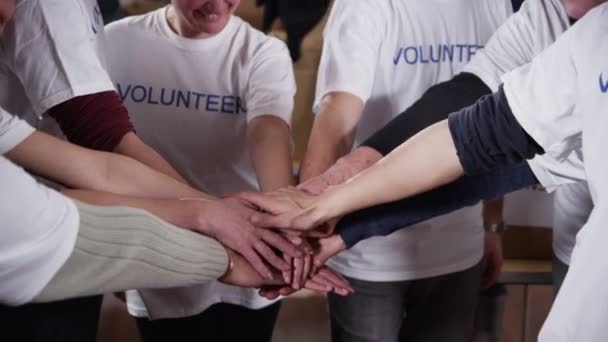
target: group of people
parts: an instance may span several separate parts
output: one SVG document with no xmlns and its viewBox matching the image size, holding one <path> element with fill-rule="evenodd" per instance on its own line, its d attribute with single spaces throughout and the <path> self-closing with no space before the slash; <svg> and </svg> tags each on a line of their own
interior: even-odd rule
<svg viewBox="0 0 608 342">
<path fill-rule="evenodd" d="M 129 313 L 136 317 L 142 341 L 164 341 L 178 337 L 186 341 L 270 341 L 282 297 L 304 288 L 328 293 L 332 341 L 473 341 L 480 292 L 494 286 L 501 269 L 502 195 L 536 184 L 556 192 L 555 283 L 562 286 L 538 340 L 542 341 L 604 341 L 604 267 L 601 256 L 603 196 L 607 196 L 606 163 L 601 157 L 602 130 L 607 124 L 608 69 L 603 53 L 608 53 L 608 6 L 601 0 L 452 0 L 335 0 L 326 26 L 313 110 L 315 118 L 308 147 L 297 177 L 293 177 L 290 126 L 296 88 L 290 56 L 284 43 L 259 31 L 233 14 L 241 0 L 172 0 L 169 5 L 151 13 L 122 19 L 105 27 L 96 0 L 11 0 L 0 3 L 0 139 L 2 182 L 0 209 L 5 228 L 0 248 L 0 314 L 24 340 L 94 341 L 102 293 L 125 291 Z M 236 322 L 238 329 L 226 329 L 225 322 Z"/>
</svg>

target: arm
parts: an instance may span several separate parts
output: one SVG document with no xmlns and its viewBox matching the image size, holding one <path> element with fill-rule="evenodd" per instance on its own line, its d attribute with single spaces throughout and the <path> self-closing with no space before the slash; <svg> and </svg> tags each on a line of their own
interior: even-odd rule
<svg viewBox="0 0 608 342">
<path fill-rule="evenodd" d="M 349 152 L 352 147 L 356 130 L 362 114 L 363 106 L 362 100 L 356 96 L 345 92 L 333 92 L 324 96 L 321 103 L 319 112 L 315 118 L 308 145 L 306 154 L 302 162 L 300 173 L 300 181 L 305 181 L 319 175 L 325 171 L 341 157 Z"/>
<path fill-rule="evenodd" d="M 375 206 L 346 215 L 337 225 L 336 230 L 342 238 L 346 247 L 350 248 L 360 241 L 377 235 L 387 235 L 405 226 L 412 225 L 437 216 L 443 215 L 467 206 L 475 205 L 481 200 L 491 200 L 499 196 L 536 184 L 537 180 L 525 161 L 511 166 L 497 169 L 479 176 L 465 176 L 438 188 L 421 194 L 389 203 Z"/>
<path fill-rule="evenodd" d="M 480 98 L 485 95 L 491 94 L 491 90 L 486 86 L 482 80 L 472 73 L 460 73 L 450 80 L 433 86 L 424 93 L 422 97 L 363 143 L 361 146 L 365 146 L 375 149 L 384 156 L 425 128 L 440 121 L 447 119 L 449 114 L 474 104 Z"/>
<path fill-rule="evenodd" d="M 193 197 L 209 197 L 204 194 L 184 184 L 147 167 L 131 158 L 111 153 L 89 150 L 64 141 L 41 132 L 35 132 L 7 153 L 8 158 L 32 172 L 57 181 L 70 187 L 110 192 L 119 194 L 160 198 Z"/>
<path fill-rule="evenodd" d="M 75 144 L 96 150 L 111 151 L 128 156 L 154 169 L 182 182 L 187 183 L 175 169 L 155 151 L 141 141 L 134 132 L 133 127 L 129 119 L 128 112 L 115 91 L 108 91 L 75 97 L 53 107 L 49 111 L 49 115 L 56 119 L 67 138 Z"/>
<path fill-rule="evenodd" d="M 545 151 L 528 135 L 518 123 L 506 102 L 504 92 L 500 91 L 492 96 L 486 97 L 474 105 L 451 115 L 449 121 L 442 121 L 426 129 L 396 149 L 382 160 L 345 183 L 330 188 L 321 195 L 317 197 L 285 192 L 276 196 L 291 197 L 298 202 L 301 209 L 282 210 L 272 197 L 248 196 L 246 198 L 278 216 L 258 215 L 260 224 L 295 229 L 310 229 L 327 220 L 367 207 L 409 197 L 451 182 L 462 176 L 465 171 L 469 174 L 479 174 L 511 165 Z"/>
<path fill-rule="evenodd" d="M 251 157 L 256 173 L 261 191 L 265 192 L 274 190 L 294 184 L 294 179 L 292 169 L 292 161 L 290 149 L 290 137 L 288 125 L 281 119 L 277 117 L 269 115 L 263 115 L 255 118 L 248 124 L 247 131 L 247 139 Z"/>
</svg>

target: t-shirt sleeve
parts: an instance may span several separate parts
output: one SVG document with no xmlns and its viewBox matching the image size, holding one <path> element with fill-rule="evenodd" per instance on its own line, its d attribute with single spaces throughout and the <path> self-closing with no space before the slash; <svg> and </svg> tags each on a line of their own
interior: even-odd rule
<svg viewBox="0 0 608 342">
<path fill-rule="evenodd" d="M 333 7 L 324 32 L 324 38 L 323 49 L 317 77 L 316 90 L 313 111 L 317 114 L 321 102 L 324 96 L 332 92 L 346 92 L 356 96 L 366 103 L 371 95 L 380 46 L 385 33 L 385 29 L 379 14 L 382 9 L 383 4 L 373 0 L 369 1 L 336 0 Z"/>
<path fill-rule="evenodd" d="M 247 113 L 247 120 L 250 121 L 256 117 L 262 115 L 271 115 L 276 116 L 282 119 L 289 125 L 291 125 L 291 118 L 294 105 L 294 98 L 296 87 L 291 58 L 288 50 L 284 43 L 274 38 L 271 38 L 261 46 L 260 50 L 257 51 L 252 61 L 246 98 Z"/>
<path fill-rule="evenodd" d="M 504 77 L 504 89 L 507 100 L 514 116 L 521 126 L 545 151 L 548 155 L 559 161 L 565 160 L 574 151 L 581 148 L 582 138 L 582 118 L 576 108 L 578 93 L 578 78 L 572 52 L 572 45 L 577 33 L 576 25 L 559 38 L 556 43 L 539 55 L 530 63 L 511 72 Z"/>
<path fill-rule="evenodd" d="M 87 7 L 84 1 L 72 0 L 31 0 L 19 3 L 14 19 L 7 29 L 3 38 L 3 53 L 6 61 L 25 89 L 37 115 L 41 115 L 50 108 L 73 97 L 102 91 L 113 90 L 113 85 L 100 59 L 98 52 L 98 45 L 103 38 L 103 24 L 99 13 Z"/>
<path fill-rule="evenodd" d="M 501 79 L 504 74 L 531 61 L 535 54 L 535 41 L 537 37 L 536 31 L 542 23 L 538 23 L 535 18 L 535 14 L 540 6 L 541 0 L 529 0 L 524 2 L 520 10 L 508 18 L 498 29 L 492 36 L 483 49 L 479 50 L 473 58 L 470 63 L 465 66 L 464 71 L 474 74 L 480 78 L 493 92 L 497 91 L 501 83 Z"/>
<path fill-rule="evenodd" d="M 0 154 L 5 154 L 32 134 L 36 130 L 26 122 L 0 108 Z"/>
</svg>

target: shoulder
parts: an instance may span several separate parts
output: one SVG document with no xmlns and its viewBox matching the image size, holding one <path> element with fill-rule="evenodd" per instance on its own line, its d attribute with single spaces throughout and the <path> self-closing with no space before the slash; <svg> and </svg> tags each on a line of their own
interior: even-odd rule
<svg viewBox="0 0 608 342">
<path fill-rule="evenodd" d="M 106 35 L 113 36 L 114 38 L 128 34 L 126 33 L 133 34 L 153 31 L 158 23 L 158 21 L 164 17 L 165 7 L 159 9 L 142 15 L 130 16 L 111 23 L 105 26 L 105 31 Z"/>
<path fill-rule="evenodd" d="M 249 59 L 272 58 L 285 58 L 290 59 L 289 51 L 285 43 L 281 40 L 256 29 L 242 19 L 234 16 L 231 20 L 233 20 L 236 27 L 236 32 L 234 36 L 237 40 L 236 44 L 247 53 Z"/>
</svg>

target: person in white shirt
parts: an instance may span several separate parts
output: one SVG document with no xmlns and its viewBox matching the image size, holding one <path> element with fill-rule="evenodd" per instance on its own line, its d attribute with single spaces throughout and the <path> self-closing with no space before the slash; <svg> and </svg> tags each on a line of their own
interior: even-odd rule
<svg viewBox="0 0 608 342">
<path fill-rule="evenodd" d="M 284 43 L 257 30 L 233 14 L 240 0 L 205 0 L 195 1 L 173 0 L 170 5 L 150 13 L 117 21 L 106 27 L 106 56 L 109 73 L 129 112 L 139 136 L 168 160 L 196 188 L 217 196 L 222 196 L 244 190 L 269 191 L 294 184 L 290 146 L 290 126 L 295 84 L 289 52 Z M 177 329 L 184 341 L 213 340 L 227 340 L 270 341 L 280 303 L 261 298 L 256 291 L 213 283 L 209 285 L 169 291 L 127 291 L 128 311 L 137 318 L 141 337 L 145 341 L 168 340 Z M 228 320 L 244 322 L 241 329 L 227 329 L 220 323 Z"/>
<path fill-rule="evenodd" d="M 502 75 L 528 62 L 552 43 L 579 18 L 592 8 L 604 2 L 603 0 L 528 0 L 523 3 L 521 9 L 507 20 L 493 35 L 483 49 L 478 52 L 460 74 L 450 80 L 430 88 L 415 103 L 367 140 L 358 148 L 348 155 L 342 158 L 324 174 L 309 182 L 316 184 L 321 183 L 326 187 L 336 181 L 341 182 L 372 164 L 424 127 L 445 118 L 450 113 L 473 103 L 479 98 L 497 89 Z M 572 166 L 580 165 L 582 161 L 574 159 L 571 163 L 563 163 L 560 167 L 574 175 L 567 182 L 578 182 L 556 189 L 554 204 L 554 238 L 553 245 L 555 253 L 553 272 L 556 293 L 568 269 L 570 255 L 574 245 L 575 237 L 592 209 L 590 197 L 586 183 L 580 180 L 585 176 L 580 172 L 571 173 Z M 481 328 L 478 332 L 482 340 L 488 336 L 496 341 L 501 332 L 502 310 L 500 302 L 494 302 L 492 306 L 485 309 L 477 316 Z M 543 171 L 535 164 L 551 163 L 550 159 L 540 156 L 530 161 L 532 167 L 543 177 Z M 339 248 L 334 251 L 330 251 L 325 258 L 338 252 Z M 496 315 L 488 315 L 488 310 L 496 311 Z"/>
<path fill-rule="evenodd" d="M 334 3 L 324 34 L 324 45 L 318 73 L 316 93 L 313 110 L 316 114 L 307 151 L 302 163 L 299 181 L 304 182 L 322 173 L 355 145 L 359 144 L 390 120 L 394 114 L 409 106 L 428 88 L 453 76 L 463 68 L 504 20 L 513 12 L 511 1 L 479 2 L 461 1 L 428 1 L 422 2 L 399 0 L 370 1 L 360 0 L 338 0 Z M 481 277 L 481 262 L 484 251 L 484 233 L 481 226 L 480 207 L 475 207 L 425 222 L 385 237 L 377 237 L 363 241 L 328 261 L 328 266 L 349 278 L 356 294 L 348 297 L 328 296 L 332 321 L 332 337 L 333 341 L 390 341 L 418 339 L 464 341 L 470 335 Z M 455 242 L 446 232 L 467 237 Z M 489 262 L 489 269 L 500 269 L 500 264 Z M 436 310 L 444 313 L 439 317 Z"/>
<path fill-rule="evenodd" d="M 0 246 L 0 304 L 21 305 L 28 302 L 45 302 L 128 289 L 133 286 L 152 288 L 172 287 L 204 283 L 219 278 L 224 283 L 242 286 L 257 286 L 283 283 L 279 273 L 269 280 L 259 275 L 242 257 L 210 238 L 187 231 L 189 229 L 227 241 L 225 235 L 230 223 L 219 211 L 213 200 L 177 181 L 126 157 L 84 149 L 35 130 L 24 121 L 0 109 L 0 172 L 3 192 L 0 197 L 0 211 L 4 224 Z M 80 201 L 74 201 L 39 183 L 13 162 L 23 165 L 33 172 L 77 189 L 63 191 L 69 196 L 88 202 L 103 204 L 103 207 L 87 205 Z M 213 214 L 224 225 L 220 228 L 211 223 Z M 126 204 L 144 209 L 105 206 Z M 179 194 L 193 198 L 180 200 L 171 198 Z M 232 224 L 248 225 L 245 217 L 240 221 Z M 58 152 L 55 158 L 40 157 Z M 176 224 L 187 229 L 180 229 L 162 220 Z M 152 197 L 129 197 L 124 195 Z"/>
<path fill-rule="evenodd" d="M 33 126 L 58 135 L 64 134 L 69 140 L 83 146 L 127 155 L 177 179 L 185 181 L 170 164 L 155 151 L 141 141 L 135 134 L 127 112 L 107 73 L 103 54 L 104 44 L 104 28 L 97 2 L 92 0 L 10 0 L 2 2 L 15 17 L 10 21 L 5 17 L 6 29 L 1 39 L 0 50 L 0 105 L 6 109 L 25 119 Z M 91 340 L 95 339 L 101 296 L 35 306 L 26 305 L 18 308 L 0 306 L 0 311 L 13 318 L 9 327 L 19 330 L 17 322 L 31 325 L 35 328 L 22 330 L 33 333 L 40 332 L 38 337 L 31 336 L 30 340 L 43 339 L 55 339 L 65 341 Z M 238 249 L 233 243 L 232 248 L 245 255 L 258 271 L 267 274 L 269 271 L 262 258 L 270 264 L 284 264 L 270 248 L 274 243 L 257 238 L 249 239 L 255 231 L 247 232 L 247 225 L 234 225 L 242 232 L 231 236 L 232 241 L 241 240 Z M 238 222 L 247 208 L 238 202 L 218 201 L 218 205 L 227 218 Z M 261 257 L 265 254 L 271 258 Z"/>
<path fill-rule="evenodd" d="M 602 150 L 606 143 L 608 96 L 608 65 L 605 56 L 608 52 L 608 4 L 602 4 L 592 10 L 530 63 L 514 70 L 504 76 L 504 85 L 495 93 L 429 127 L 407 141 L 373 166 L 343 184 L 334 187 L 317 197 L 293 190 L 287 190 L 264 196 L 249 194 L 249 198 L 266 210 L 270 210 L 287 198 L 295 204 L 276 212 L 278 216 L 259 215 L 254 221 L 266 226 L 296 229 L 313 229 L 322 223 L 358 209 L 411 196 L 439 186 L 484 177 L 484 173 L 504 170 L 505 181 L 510 182 L 508 173 L 524 171 L 526 179 L 520 186 L 540 183 L 547 188 L 569 183 L 580 171 L 586 174 L 594 207 L 588 221 L 578 235 L 568 274 L 539 336 L 539 342 L 604 341 L 608 336 L 604 327 L 607 313 L 603 302 L 608 296 L 605 285 L 608 267 L 603 256 L 607 234 L 604 226 L 607 219 L 608 166 Z M 537 178 L 536 173 L 523 159 L 529 159 L 543 153 L 553 159 L 553 164 L 545 163 L 543 171 L 553 178 Z M 570 163 L 573 156 L 585 160 L 579 169 L 571 168 L 565 171 L 563 163 Z M 501 187 L 492 183 L 484 183 L 486 188 Z"/>
</svg>

